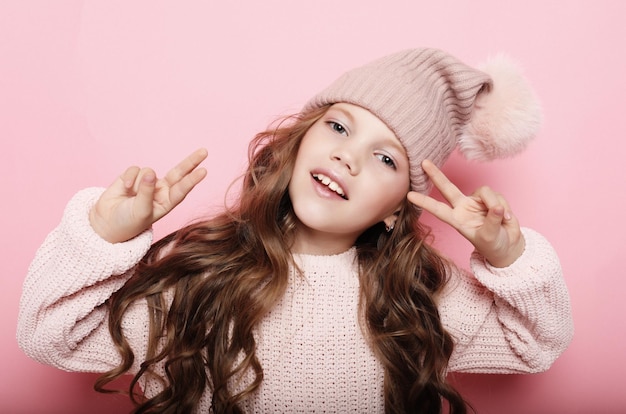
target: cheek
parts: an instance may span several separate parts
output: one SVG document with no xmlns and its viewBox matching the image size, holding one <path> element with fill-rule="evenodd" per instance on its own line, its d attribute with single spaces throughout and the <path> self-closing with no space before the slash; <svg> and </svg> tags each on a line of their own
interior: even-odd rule
<svg viewBox="0 0 626 414">
<path fill-rule="evenodd" d="M 404 178 L 397 180 L 396 179 L 394 183 L 390 183 L 387 188 L 389 192 L 388 195 L 390 201 L 391 207 L 395 212 L 401 204 L 402 204 L 408 193 L 410 188 L 410 185 L 408 177 Z"/>
<path fill-rule="evenodd" d="M 324 140 L 316 137 L 309 131 L 303 138 L 300 143 L 298 151 L 296 157 L 296 165 L 306 164 L 308 161 L 313 160 L 320 156 L 323 150 L 324 144 Z"/>
<path fill-rule="evenodd" d="M 403 202 L 409 190 L 409 185 L 408 180 L 398 180 L 397 178 L 390 180 L 382 180 L 374 187 L 369 186 L 367 190 L 370 196 L 370 207 L 378 212 L 385 217 L 395 212 Z"/>
<path fill-rule="evenodd" d="M 307 143 L 304 139 L 301 143 L 299 148 L 296 154 L 296 158 L 294 164 L 294 172 L 298 171 L 303 170 L 308 163 L 308 159 L 309 161 L 313 155 L 313 150 L 312 146 L 307 144 Z"/>
<path fill-rule="evenodd" d="M 385 216 L 393 214 L 398 211 L 398 210 L 402 204 L 406 196 L 406 192 L 400 192 L 402 193 L 397 193 L 392 195 L 389 199 L 389 203 L 387 203 L 385 211 Z"/>
<path fill-rule="evenodd" d="M 400 171 L 396 171 L 391 174 L 380 174 L 381 179 L 380 180 L 379 186 L 384 189 L 386 195 L 391 198 L 397 198 L 399 199 L 403 197 L 408 193 L 410 186 L 410 181 L 408 176 L 408 172 Z"/>
</svg>

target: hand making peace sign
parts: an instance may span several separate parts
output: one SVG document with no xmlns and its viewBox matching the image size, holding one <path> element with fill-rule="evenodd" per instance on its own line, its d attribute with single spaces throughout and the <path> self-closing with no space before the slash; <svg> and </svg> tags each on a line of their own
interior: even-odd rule
<svg viewBox="0 0 626 414">
<path fill-rule="evenodd" d="M 91 210 L 89 218 L 92 228 L 104 239 L 112 243 L 127 241 L 148 228 L 155 222 L 167 214 L 184 199 L 187 195 L 206 175 L 206 169 L 196 167 L 207 157 L 207 149 L 198 149 L 169 171 L 163 178 L 158 179 L 154 171 L 149 168 L 130 167 L 108 187 Z"/>
<path fill-rule="evenodd" d="M 496 267 L 505 267 L 513 263 L 524 251 L 525 243 L 519 224 L 503 196 L 486 187 L 481 187 L 469 196 L 464 195 L 432 162 L 425 160 L 422 164 L 423 169 L 449 204 L 440 202 L 429 196 L 415 192 L 409 192 L 408 199 L 417 206 L 429 212 L 442 221 L 450 225 L 472 243 L 478 252 L 484 256 L 490 264 Z"/>
</svg>

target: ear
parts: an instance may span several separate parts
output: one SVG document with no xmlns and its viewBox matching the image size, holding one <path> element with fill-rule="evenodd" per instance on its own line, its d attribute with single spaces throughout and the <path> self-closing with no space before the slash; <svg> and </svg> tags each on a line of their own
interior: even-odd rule
<svg viewBox="0 0 626 414">
<path fill-rule="evenodd" d="M 393 214 L 385 218 L 383 221 L 385 225 L 388 232 L 392 230 L 395 226 L 396 221 L 398 217 L 398 214 L 396 213 Z"/>
</svg>

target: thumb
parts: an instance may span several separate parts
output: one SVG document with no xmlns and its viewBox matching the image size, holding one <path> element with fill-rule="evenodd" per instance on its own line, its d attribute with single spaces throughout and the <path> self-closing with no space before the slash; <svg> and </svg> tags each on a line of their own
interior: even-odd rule
<svg viewBox="0 0 626 414">
<path fill-rule="evenodd" d="M 495 238 L 499 232 L 503 222 L 505 218 L 505 209 L 502 205 L 498 205 L 489 209 L 485 218 L 483 226 L 484 233 L 482 234 L 489 235 L 493 235 Z M 487 236 L 486 238 L 491 239 L 492 237 Z"/>
</svg>

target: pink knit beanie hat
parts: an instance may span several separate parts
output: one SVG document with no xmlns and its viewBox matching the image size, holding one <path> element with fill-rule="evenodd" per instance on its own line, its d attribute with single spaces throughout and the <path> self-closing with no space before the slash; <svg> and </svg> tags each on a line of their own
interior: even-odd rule
<svg viewBox="0 0 626 414">
<path fill-rule="evenodd" d="M 411 186 L 414 191 L 427 193 L 430 188 L 427 177 L 421 167 L 422 160 L 428 159 L 441 167 L 457 145 L 467 159 L 486 160 L 508 157 L 522 151 L 541 126 L 541 108 L 532 90 L 515 64 L 501 56 L 490 60 L 478 70 L 468 66 L 444 51 L 426 48 L 401 51 L 347 72 L 306 104 L 304 111 L 330 104 L 342 102 L 354 104 L 367 109 L 381 119 L 393 131 L 404 146 L 410 163 Z"/>
</svg>

